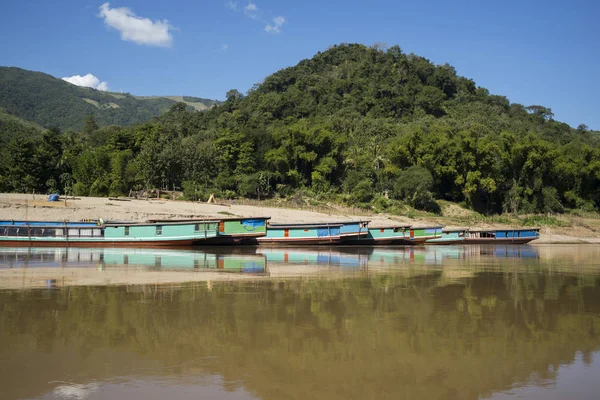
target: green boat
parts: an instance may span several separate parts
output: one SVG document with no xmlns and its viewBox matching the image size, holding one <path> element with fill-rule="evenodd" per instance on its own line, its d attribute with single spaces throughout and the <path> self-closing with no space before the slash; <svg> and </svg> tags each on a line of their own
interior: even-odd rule
<svg viewBox="0 0 600 400">
<path fill-rule="evenodd" d="M 436 245 L 457 244 L 525 244 L 530 242 L 539 238 L 539 228 L 525 228 L 515 229 L 509 228 L 507 229 L 475 230 L 466 229 L 444 230 L 441 237 L 426 240 L 426 244 Z"/>
<path fill-rule="evenodd" d="M 191 246 L 196 245 L 218 236 L 218 221 L 169 221 L 140 223 L 132 222 L 115 222 L 107 223 L 100 220 L 95 222 L 33 221 L 0 221 L 0 246 L 11 247 L 160 247 Z"/>
<path fill-rule="evenodd" d="M 344 244 L 353 245 L 385 245 L 408 244 L 407 242 L 410 238 L 410 225 L 401 225 L 397 226 L 377 227 L 368 227 L 368 231 L 366 235 L 356 236 L 344 240 Z"/>
<path fill-rule="evenodd" d="M 453 230 L 443 230 L 441 236 L 441 237 L 434 238 L 426 240 L 425 244 L 430 245 L 439 245 L 460 244 L 464 243 L 467 236 L 467 229 L 455 229 Z"/>
<path fill-rule="evenodd" d="M 411 227 L 409 233 L 408 237 L 404 239 L 404 244 L 415 245 L 419 245 L 424 244 L 427 240 L 439 238 L 442 236 L 442 225 L 435 225 L 437 226 L 425 227 Z"/>
<path fill-rule="evenodd" d="M 255 239 L 252 241 L 245 241 L 246 244 L 253 244 L 274 246 L 336 245 L 358 237 L 367 236 L 368 232 L 368 221 L 349 221 L 345 222 L 302 223 L 290 224 L 269 224 L 266 235 Z"/>
<path fill-rule="evenodd" d="M 207 219 L 203 220 L 218 224 L 217 234 L 201 244 L 210 245 L 232 245 L 239 244 L 243 241 L 247 241 L 265 236 L 267 233 L 267 222 L 271 217 L 253 217 L 251 218 L 235 218 L 213 219 Z M 193 223 L 197 220 L 189 219 L 176 220 L 176 222 Z M 157 223 L 162 222 L 172 222 L 175 220 L 151 220 L 151 222 Z"/>
</svg>

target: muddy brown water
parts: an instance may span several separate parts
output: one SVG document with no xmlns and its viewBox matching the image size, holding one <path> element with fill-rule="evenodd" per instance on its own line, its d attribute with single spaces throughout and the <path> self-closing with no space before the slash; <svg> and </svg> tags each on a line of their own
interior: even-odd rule
<svg viewBox="0 0 600 400">
<path fill-rule="evenodd" d="M 29 277 L 0 291 L 0 399 L 501 399 L 597 399 L 600 389 L 600 246 L 575 246 L 493 246 L 414 248 L 229 249 L 165 252 L 88 249 L 0 249 L 0 280 L 10 274 Z M 137 271 L 136 284 L 97 284 L 106 273 L 125 274 Z M 151 284 L 153 274 L 181 274 L 194 282 Z M 62 281 L 50 277 L 85 275 L 87 280 Z M 218 275 L 236 279 L 215 280 Z"/>
</svg>

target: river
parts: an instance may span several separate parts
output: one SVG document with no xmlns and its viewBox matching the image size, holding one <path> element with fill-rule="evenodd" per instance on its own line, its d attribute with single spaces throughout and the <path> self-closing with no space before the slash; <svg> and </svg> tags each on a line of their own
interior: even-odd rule
<svg viewBox="0 0 600 400">
<path fill-rule="evenodd" d="M 451 399 L 597 399 L 600 386 L 600 247 L 593 245 L 533 246 L 471 246 L 384 248 L 367 247 L 286 249 L 125 250 L 121 249 L 0 249 L 0 398 L 5 399 Z"/>
</svg>

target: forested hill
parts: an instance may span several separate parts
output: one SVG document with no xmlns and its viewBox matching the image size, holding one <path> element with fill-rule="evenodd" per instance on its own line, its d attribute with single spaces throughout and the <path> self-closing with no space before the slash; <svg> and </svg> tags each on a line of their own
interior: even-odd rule
<svg viewBox="0 0 600 400">
<path fill-rule="evenodd" d="M 451 65 L 435 65 L 423 57 L 404 53 L 397 45 L 386 49 L 353 44 L 336 46 L 271 75 L 244 95 L 236 90 L 228 91 L 226 102 L 203 113 L 189 112 L 185 104 L 174 105 L 167 113 L 149 123 L 134 127 L 97 129 L 91 120 L 83 134 L 60 138 L 49 131 L 40 142 L 31 144 L 32 159 L 48 159 L 34 152 L 53 142 L 62 141 L 62 167 L 50 169 L 33 165 L 24 170 L 11 170 L 11 150 L 6 157 L 4 190 L 25 190 L 24 181 L 42 191 L 52 183 L 71 186 L 80 195 L 116 195 L 126 193 L 132 188 L 182 188 L 189 198 L 213 193 L 222 197 L 302 197 L 343 202 L 383 210 L 393 210 L 402 203 L 435 211 L 437 199 L 451 200 L 485 213 L 518 212 L 561 212 L 571 209 L 597 210 L 600 205 L 600 149 L 598 137 L 582 125 L 575 129 L 554 119 L 551 109 L 540 105 L 519 105 L 476 85 L 473 80 L 458 76 Z M 50 174 L 17 178 L 37 169 Z M 24 145 L 15 141 L 7 149 Z"/>
<path fill-rule="evenodd" d="M 94 116 L 99 126 L 118 125 L 128 125 L 145 122 L 167 111 L 171 106 L 179 101 L 185 101 L 186 97 L 138 97 L 127 94 L 104 92 L 89 88 L 76 86 L 65 81 L 43 73 L 30 71 L 12 67 L 0 67 L 0 106 L 6 113 L 46 128 L 57 127 L 62 130 L 82 130 L 85 118 L 90 114 Z M 197 98 L 187 98 L 190 108 L 203 109 L 210 107 L 215 101 Z"/>
</svg>

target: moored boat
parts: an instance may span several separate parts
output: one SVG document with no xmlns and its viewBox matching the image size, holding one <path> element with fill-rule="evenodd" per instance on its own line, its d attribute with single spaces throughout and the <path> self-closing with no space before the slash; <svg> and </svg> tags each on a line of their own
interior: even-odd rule
<svg viewBox="0 0 600 400">
<path fill-rule="evenodd" d="M 423 227 L 410 227 L 409 233 L 402 243 L 402 244 L 415 245 L 420 245 L 424 244 L 427 240 L 439 238 L 442 236 L 442 225 L 435 225 L 437 226 Z"/>
<path fill-rule="evenodd" d="M 51 247 L 152 247 L 175 246 L 192 246 L 217 236 L 218 221 L 209 221 L 144 223 L 127 222 L 105 223 L 103 221 L 89 222 L 31 221 L 4 221 L 0 225 L 0 246 Z"/>
<path fill-rule="evenodd" d="M 449 230 L 443 229 L 440 237 L 428 239 L 425 242 L 425 244 L 430 245 L 442 245 L 461 244 L 465 242 L 468 230 L 466 229 L 457 229 Z"/>
<path fill-rule="evenodd" d="M 525 244 L 539 238 L 539 228 L 530 228 L 512 229 L 477 230 L 468 230 L 466 233 L 466 237 L 464 243 L 469 244 Z"/>
<path fill-rule="evenodd" d="M 243 241 L 260 237 L 265 236 L 267 231 L 267 222 L 271 217 L 253 217 L 251 218 L 236 218 L 214 219 L 205 219 L 199 222 L 214 222 L 218 223 L 217 236 L 209 238 L 200 244 L 211 245 L 230 245 L 239 244 Z M 185 222 L 192 223 L 196 221 L 192 219 L 186 219 L 184 220 L 177 220 L 177 222 Z M 149 222 L 175 222 L 172 220 L 152 220 Z"/>
<path fill-rule="evenodd" d="M 481 230 L 460 229 L 452 230 L 443 230 L 441 238 L 427 239 L 426 244 L 431 245 L 466 244 L 524 244 L 539 238 L 539 228 L 525 228 L 523 229 L 503 229 Z"/>
<path fill-rule="evenodd" d="M 247 244 L 269 245 L 271 246 L 278 245 L 332 245 L 341 244 L 343 241 L 351 238 L 368 234 L 367 221 L 351 221 L 347 222 L 286 224 L 269 224 L 265 236 L 243 241 Z"/>
<path fill-rule="evenodd" d="M 407 244 L 406 241 L 410 239 L 410 225 L 402 225 L 400 226 L 374 227 L 369 226 L 368 231 L 366 235 L 361 235 L 349 238 L 343 242 L 344 244 L 353 245 L 386 245 Z"/>
</svg>

